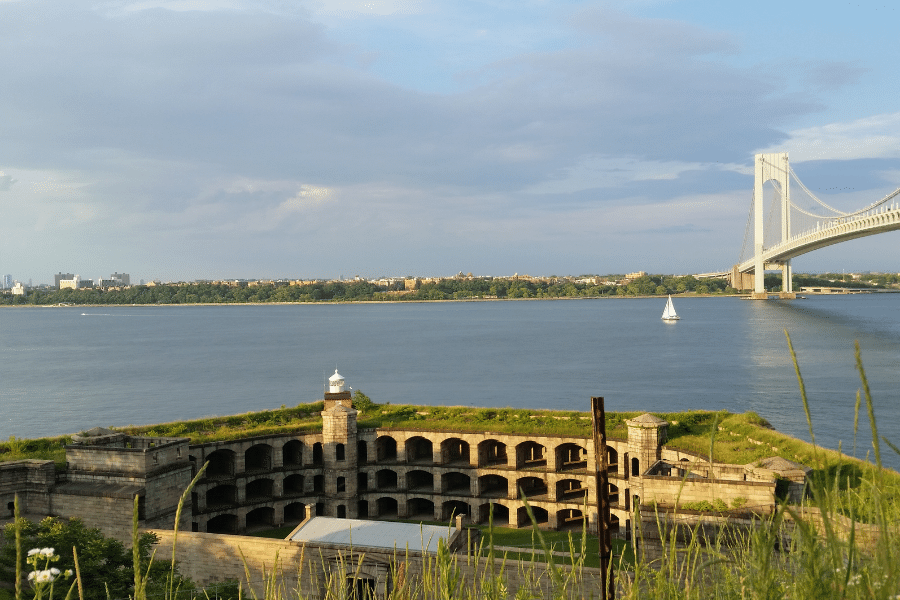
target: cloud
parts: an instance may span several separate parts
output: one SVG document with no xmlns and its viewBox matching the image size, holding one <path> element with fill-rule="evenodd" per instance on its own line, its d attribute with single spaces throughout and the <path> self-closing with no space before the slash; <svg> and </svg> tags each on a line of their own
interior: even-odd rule
<svg viewBox="0 0 900 600">
<path fill-rule="evenodd" d="M 789 132 L 788 137 L 777 145 L 756 152 L 789 152 L 791 162 L 799 162 L 819 160 L 844 160 L 890 158 L 900 158 L 900 112 L 872 116 L 851 121 L 799 129 Z"/>
</svg>

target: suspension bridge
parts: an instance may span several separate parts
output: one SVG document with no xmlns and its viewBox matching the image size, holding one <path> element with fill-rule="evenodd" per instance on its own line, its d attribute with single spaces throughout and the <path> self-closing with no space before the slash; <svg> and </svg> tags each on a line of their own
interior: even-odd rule
<svg viewBox="0 0 900 600">
<path fill-rule="evenodd" d="M 787 153 L 755 154 L 755 180 L 753 198 L 744 238 L 740 262 L 733 267 L 729 275 L 731 286 L 737 289 L 752 289 L 754 299 L 765 299 L 769 297 L 764 287 L 764 270 L 782 270 L 782 298 L 795 298 L 791 281 L 791 259 L 824 247 L 857 238 L 900 229 L 900 188 L 860 209 L 846 212 L 831 207 L 813 194 L 802 182 L 790 166 Z M 751 222 L 753 226 L 752 256 L 746 258 Z M 792 180 L 801 191 L 792 198 L 790 189 Z M 767 195 L 771 200 L 766 202 Z"/>
</svg>

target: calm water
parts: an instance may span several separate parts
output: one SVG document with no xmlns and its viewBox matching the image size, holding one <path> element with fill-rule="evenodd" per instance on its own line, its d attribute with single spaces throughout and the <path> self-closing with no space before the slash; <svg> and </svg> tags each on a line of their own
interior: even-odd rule
<svg viewBox="0 0 900 600">
<path fill-rule="evenodd" d="M 853 407 L 860 380 L 854 366 L 853 341 L 859 340 L 878 415 L 879 433 L 900 446 L 900 294 L 829 296 L 791 302 L 753 302 L 730 298 L 675 298 L 682 321 L 669 324 L 660 321 L 663 299 L 626 299 L 406 304 L 178 307 L 24 308 L 0 310 L 0 439 L 70 433 L 94 426 L 141 424 L 254 410 L 320 400 L 324 379 L 338 367 L 351 387 L 361 389 L 377 402 L 574 409 L 588 410 L 591 395 L 605 396 L 607 410 L 673 411 L 691 409 L 753 410 L 769 420 L 777 429 L 807 439 L 809 434 L 783 332 L 790 331 L 811 400 L 817 442 L 851 451 L 853 442 Z M 862 412 L 857 455 L 872 447 L 868 419 Z M 900 457 L 885 448 L 885 463 L 900 469 Z"/>
</svg>

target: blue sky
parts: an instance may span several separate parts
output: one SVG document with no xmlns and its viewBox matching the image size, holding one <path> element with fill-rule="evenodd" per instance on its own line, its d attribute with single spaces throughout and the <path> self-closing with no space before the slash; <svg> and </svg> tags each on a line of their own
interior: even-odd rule
<svg viewBox="0 0 900 600">
<path fill-rule="evenodd" d="M 895 33 L 900 11 L 886 3 L 685 2 L 325 0 L 311 2 L 196 0 L 80 3 L 0 0 L 0 271 L 23 281 L 48 282 L 58 270 L 92 278 L 125 271 L 135 279 L 164 279 L 476 274 L 684 273 L 723 270 L 738 261 L 751 199 L 753 153 L 786 151 L 803 183 L 830 204 L 847 210 L 865 205 L 900 187 L 900 120 Z M 900 270 L 898 231 L 834 246 L 794 260 L 796 271 Z"/>
</svg>

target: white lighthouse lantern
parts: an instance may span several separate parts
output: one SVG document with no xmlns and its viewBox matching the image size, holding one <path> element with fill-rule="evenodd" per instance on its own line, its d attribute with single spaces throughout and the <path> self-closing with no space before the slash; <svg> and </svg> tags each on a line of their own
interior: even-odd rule
<svg viewBox="0 0 900 600">
<path fill-rule="evenodd" d="M 329 393 L 339 393 L 344 391 L 345 380 L 338 372 L 336 368 L 334 373 L 329 379 Z"/>
</svg>

